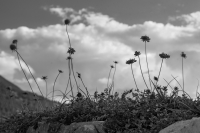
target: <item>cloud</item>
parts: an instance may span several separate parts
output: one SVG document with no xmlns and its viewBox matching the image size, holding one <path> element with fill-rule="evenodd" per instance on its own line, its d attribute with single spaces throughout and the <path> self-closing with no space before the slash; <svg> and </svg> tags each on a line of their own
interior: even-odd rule
<svg viewBox="0 0 200 133">
<path fill-rule="evenodd" d="M 110 16 L 94 12 L 84 9 L 77 11 L 71 8 L 49 7 L 44 9 L 61 17 L 62 21 L 66 18 L 70 19 L 72 23 L 67 27 L 72 45 L 72 46 L 76 51 L 74 55 L 72 55 L 75 75 L 77 77 L 76 73 L 77 72 L 81 73 L 81 76 L 90 93 L 93 94 L 98 88 L 98 92 L 102 92 L 106 88 L 110 65 L 114 65 L 113 61 L 118 61 L 119 62 L 116 67 L 115 80 L 115 90 L 121 93 L 126 89 L 136 88 L 135 85 L 132 74 L 131 66 L 125 63 L 129 58 L 134 58 L 138 61 L 132 65 L 135 78 L 138 85 L 139 89 L 143 90 L 145 86 L 140 70 L 139 61 L 134 55 L 135 50 L 141 52 L 140 56 L 143 73 L 148 72 L 147 68 L 145 52 L 145 43 L 140 40 L 140 36 L 147 35 L 151 38 L 150 42 L 146 44 L 148 56 L 148 64 L 150 71 L 151 77 L 158 76 L 161 64 L 160 53 L 164 52 L 172 56 L 169 60 L 164 60 L 160 77 L 159 84 L 164 85 L 168 84 L 162 79 L 164 78 L 169 82 L 172 78 L 171 74 L 178 77 L 178 81 L 182 83 L 181 72 L 181 59 L 180 54 L 183 50 L 187 54 L 188 58 L 184 60 L 185 87 L 189 94 L 194 96 L 193 92 L 197 89 L 194 83 L 199 75 L 198 68 L 199 62 L 198 58 L 200 53 L 199 52 L 199 29 L 193 27 L 199 27 L 196 19 L 188 19 L 188 25 L 180 26 L 173 25 L 172 23 L 164 24 L 151 21 L 147 21 L 142 24 L 129 25 L 117 21 Z M 9 64 L 14 61 L 16 62 L 10 69 L 3 67 L 8 70 L 1 73 L 5 76 L 11 76 L 15 75 L 16 81 L 21 88 L 28 88 L 28 84 L 23 82 L 17 82 L 18 79 L 24 81 L 24 77 L 20 76 L 16 76 L 20 73 L 15 71 L 18 65 L 17 60 L 8 48 L 10 43 L 14 39 L 18 39 L 18 51 L 31 67 L 35 71 L 34 75 L 39 83 L 41 87 L 43 94 L 45 94 L 45 83 L 39 79 L 43 76 L 48 76 L 48 92 L 52 91 L 54 82 L 60 68 L 64 73 L 59 75 L 55 85 L 56 90 L 64 92 L 66 88 L 69 74 L 68 69 L 67 51 L 69 47 L 69 42 L 65 29 L 66 31 L 65 25 L 61 24 L 55 24 L 57 25 L 52 25 L 40 27 L 33 29 L 24 26 L 13 29 L 0 30 L 0 35 L 1 51 L 7 54 L 8 57 L 12 57 L 13 59 L 4 63 L 0 63 L 0 65 Z M 75 93 L 77 90 L 73 75 L 71 76 L 74 87 Z M 39 93 L 37 86 L 33 82 L 32 84 L 35 91 Z M 144 74 L 146 81 L 149 87 L 148 74 Z M 82 82 L 77 78 L 78 84 L 84 89 Z M 178 86 L 177 82 L 173 81 L 171 85 L 174 86 Z M 61 93 L 57 91 L 56 96 Z M 31 78 L 29 74 L 29 81 Z M 194 17 L 195 15 L 189 14 Z"/>
</svg>

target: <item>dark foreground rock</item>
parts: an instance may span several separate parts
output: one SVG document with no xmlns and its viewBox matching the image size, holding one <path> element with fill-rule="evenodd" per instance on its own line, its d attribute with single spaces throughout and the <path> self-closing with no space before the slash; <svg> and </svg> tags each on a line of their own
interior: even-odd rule
<svg viewBox="0 0 200 133">
<path fill-rule="evenodd" d="M 54 129 L 51 128 L 50 123 L 38 123 L 38 127 L 35 129 L 33 126 L 28 128 L 27 132 L 25 133 L 105 133 L 103 126 L 104 121 L 94 121 L 90 122 L 87 122 L 73 123 L 69 125 L 62 125 L 64 124 L 56 125 L 59 127 L 56 127 L 57 129 L 54 128 Z M 56 130 L 58 131 L 55 131 Z"/>
<path fill-rule="evenodd" d="M 165 128 L 158 133 L 200 133 L 200 118 L 191 118 L 193 119 L 183 121 L 179 121 Z"/>
</svg>

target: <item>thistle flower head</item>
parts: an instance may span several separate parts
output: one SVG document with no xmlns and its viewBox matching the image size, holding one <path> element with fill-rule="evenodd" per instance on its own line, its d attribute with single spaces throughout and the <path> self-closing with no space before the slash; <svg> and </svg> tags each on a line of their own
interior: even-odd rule
<svg viewBox="0 0 200 133">
<path fill-rule="evenodd" d="M 83 96 L 82 95 L 79 91 L 77 94 L 78 99 L 79 98 Z"/>
<path fill-rule="evenodd" d="M 81 78 L 81 74 L 77 72 L 78 76 L 78 78 Z"/>
<path fill-rule="evenodd" d="M 68 56 L 67 59 L 68 60 L 72 59 L 72 57 L 70 56 Z"/>
<path fill-rule="evenodd" d="M 154 77 L 154 80 L 157 81 L 158 81 L 158 79 L 155 75 Z"/>
<path fill-rule="evenodd" d="M 181 54 L 181 57 L 186 58 L 186 55 L 183 51 Z"/>
<path fill-rule="evenodd" d="M 47 78 L 47 76 L 42 76 L 42 78 L 40 79 L 46 80 Z"/>
<path fill-rule="evenodd" d="M 69 19 L 65 19 L 64 23 L 66 24 L 64 25 L 69 25 L 70 24 L 70 20 Z"/>
<path fill-rule="evenodd" d="M 18 42 L 16 39 L 15 40 L 14 39 L 12 43 L 15 44 Z"/>
<path fill-rule="evenodd" d="M 115 61 L 113 62 L 116 64 L 119 62 Z"/>
<path fill-rule="evenodd" d="M 10 47 L 11 50 L 13 51 L 17 50 L 17 46 L 15 44 L 11 44 Z"/>
<path fill-rule="evenodd" d="M 136 60 L 134 59 L 128 59 L 130 60 L 126 61 L 126 64 L 132 64 L 136 62 Z"/>
<path fill-rule="evenodd" d="M 63 71 L 61 70 L 57 70 L 60 72 L 58 73 L 63 73 Z"/>
<path fill-rule="evenodd" d="M 149 37 L 145 35 L 146 36 L 142 36 L 140 39 L 144 42 L 149 42 L 150 40 L 150 38 Z"/>
<path fill-rule="evenodd" d="M 159 54 L 159 56 L 163 59 L 171 58 L 170 57 L 170 55 L 163 53 Z"/>
<path fill-rule="evenodd" d="M 138 56 L 141 54 L 139 51 L 135 51 L 135 54 L 133 55 Z"/>
<path fill-rule="evenodd" d="M 67 53 L 72 54 L 74 54 L 75 51 L 74 48 L 70 47 L 67 52 Z"/>
</svg>

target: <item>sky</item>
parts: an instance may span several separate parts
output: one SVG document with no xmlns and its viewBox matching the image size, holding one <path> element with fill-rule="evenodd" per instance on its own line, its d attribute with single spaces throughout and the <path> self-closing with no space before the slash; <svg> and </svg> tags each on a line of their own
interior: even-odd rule
<svg viewBox="0 0 200 133">
<path fill-rule="evenodd" d="M 8 0 L 1 1 L 0 8 L 0 74 L 24 90 L 31 91 L 27 81 L 20 67 L 16 53 L 11 51 L 9 47 L 14 39 L 18 40 L 17 49 L 20 54 L 28 65 L 44 95 L 46 95 L 46 83 L 40 77 L 47 76 L 48 93 L 53 90 L 54 82 L 58 74 L 58 69 L 63 71 L 58 77 L 55 84 L 55 93 L 57 100 L 62 93 L 60 91 L 65 92 L 69 75 L 68 62 L 66 58 L 70 55 L 66 54 L 69 47 L 69 42 L 64 21 L 67 17 L 71 22 L 67 27 L 72 46 L 76 51 L 72 56 L 75 75 L 81 89 L 85 91 L 84 87 L 76 72 L 80 72 L 84 83 L 91 95 L 97 90 L 100 94 L 107 86 L 109 73 L 112 65 L 115 66 L 114 61 L 117 61 L 114 82 L 114 90 L 122 94 L 125 90 L 136 89 L 132 73 L 132 69 L 138 87 L 141 91 L 147 88 L 142 77 L 138 57 L 134 56 L 136 50 L 141 52 L 140 58 L 141 66 L 145 80 L 149 88 L 148 72 L 145 53 L 145 44 L 140 38 L 145 35 L 149 36 L 151 40 L 146 44 L 148 64 L 151 78 L 158 75 L 160 70 L 162 59 L 158 56 L 163 52 L 171 56 L 163 61 L 162 67 L 158 84 L 165 87 L 169 81 L 173 79 L 172 76 L 177 77 L 177 83 L 175 80 L 170 83 L 171 87 L 177 86 L 181 89 L 178 83 L 183 87 L 181 51 L 185 53 L 187 57 L 183 59 L 184 85 L 184 89 L 192 98 L 196 98 L 196 91 L 198 87 L 198 80 L 200 76 L 200 1 L 198 0 L 134 0 L 80 0 L 59 0 L 53 1 L 45 0 L 41 1 L 37 0 L 33 1 L 21 0 L 19 1 Z M 21 60 L 22 66 L 26 73 L 35 93 L 40 94 L 37 86 L 31 76 L 25 64 Z M 126 61 L 135 58 L 137 61 L 131 65 L 126 64 Z M 109 84 L 111 84 L 114 71 L 114 67 L 110 73 Z M 72 75 L 72 80 L 74 87 L 74 93 L 78 92 Z M 168 86 L 169 94 L 172 89 Z M 52 93 L 48 96 L 51 98 Z"/>
</svg>

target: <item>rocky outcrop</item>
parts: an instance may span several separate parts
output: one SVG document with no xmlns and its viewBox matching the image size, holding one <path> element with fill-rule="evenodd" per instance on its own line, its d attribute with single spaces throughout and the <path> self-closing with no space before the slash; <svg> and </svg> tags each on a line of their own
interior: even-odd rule
<svg viewBox="0 0 200 133">
<path fill-rule="evenodd" d="M 103 126 L 104 121 L 93 121 L 91 122 L 87 122 L 73 123 L 69 125 L 62 125 L 64 124 L 59 125 L 58 130 L 55 132 L 60 133 L 105 133 Z M 50 127 L 50 123 L 38 123 L 38 126 L 35 130 L 34 127 L 29 127 L 26 133 L 46 133 L 53 132 L 51 128 Z"/>
<path fill-rule="evenodd" d="M 180 121 L 173 124 L 165 128 L 158 133 L 200 133 L 200 118 L 193 118 L 190 120 Z"/>
</svg>

